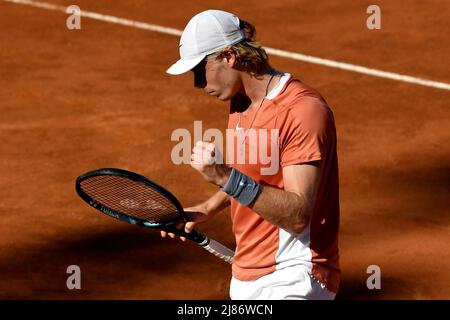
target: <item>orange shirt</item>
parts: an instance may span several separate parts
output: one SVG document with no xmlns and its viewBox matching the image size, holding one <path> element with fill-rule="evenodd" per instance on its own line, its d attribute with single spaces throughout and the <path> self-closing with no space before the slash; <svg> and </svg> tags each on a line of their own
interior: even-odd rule
<svg viewBox="0 0 450 320">
<path fill-rule="evenodd" d="M 263 161 L 250 161 L 251 153 L 261 148 L 260 144 L 252 145 L 250 133 L 243 142 L 245 162 L 236 163 L 241 145 L 236 138 L 232 144 L 227 143 L 228 152 L 233 151 L 234 157 L 226 160 L 231 166 L 261 183 L 271 185 L 283 189 L 282 167 L 321 160 L 323 164 L 322 175 L 309 227 L 300 234 L 292 234 L 268 222 L 249 208 L 231 198 L 231 210 L 232 224 L 237 246 L 232 271 L 235 278 L 245 281 L 253 280 L 279 269 L 295 265 L 302 265 L 309 270 L 311 274 L 331 291 L 337 292 L 340 273 L 338 259 L 339 197 L 338 167 L 336 146 L 337 142 L 335 123 L 332 112 L 318 92 L 299 81 L 291 78 L 289 74 L 285 74 L 276 88 L 269 94 L 257 114 L 252 127 L 258 131 L 265 130 L 266 134 L 257 134 L 258 138 L 252 141 L 266 141 L 267 154 L 272 155 L 278 151 L 279 166 Z M 249 114 L 241 117 L 239 125 L 245 133 L 254 118 L 256 110 L 250 110 Z M 238 113 L 231 113 L 229 117 L 228 130 L 235 130 L 238 123 Z M 270 135 L 274 132 L 278 133 L 279 138 Z M 270 174 L 264 173 L 270 166 Z M 255 153 L 260 156 L 259 150 Z"/>
</svg>

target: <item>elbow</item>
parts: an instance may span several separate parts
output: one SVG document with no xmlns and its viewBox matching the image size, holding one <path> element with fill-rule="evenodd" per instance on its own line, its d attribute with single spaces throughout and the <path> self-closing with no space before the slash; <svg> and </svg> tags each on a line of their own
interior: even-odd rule
<svg viewBox="0 0 450 320">
<path fill-rule="evenodd" d="M 291 233 L 296 234 L 300 234 L 304 232 L 307 228 L 309 224 L 309 223 L 302 222 L 298 222 L 293 224 L 289 230 Z"/>
<path fill-rule="evenodd" d="M 304 232 L 310 224 L 310 220 L 312 215 L 312 208 L 309 206 L 305 206 L 298 210 L 293 214 L 289 230 L 290 231 L 295 234 L 299 234 Z"/>
</svg>

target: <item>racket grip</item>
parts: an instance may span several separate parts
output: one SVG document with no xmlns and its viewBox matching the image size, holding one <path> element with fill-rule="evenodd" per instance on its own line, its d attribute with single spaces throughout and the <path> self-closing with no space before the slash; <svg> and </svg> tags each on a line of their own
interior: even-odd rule
<svg viewBox="0 0 450 320">
<path fill-rule="evenodd" d="M 212 239 L 210 239 L 206 237 L 204 242 L 200 243 L 199 245 L 209 252 L 220 258 L 228 263 L 232 264 L 233 262 L 234 251 L 230 249 L 222 244 Z"/>
</svg>

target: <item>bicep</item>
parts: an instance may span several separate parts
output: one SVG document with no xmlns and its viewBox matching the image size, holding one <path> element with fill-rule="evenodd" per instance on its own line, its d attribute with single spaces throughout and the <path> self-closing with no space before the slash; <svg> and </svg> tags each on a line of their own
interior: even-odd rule
<svg viewBox="0 0 450 320">
<path fill-rule="evenodd" d="M 322 172 L 322 161 L 311 162 L 302 164 L 290 165 L 283 168 L 283 175 L 284 189 L 285 191 L 294 193 L 304 198 L 307 203 L 312 210 L 314 203 L 314 201 L 320 181 Z"/>
</svg>

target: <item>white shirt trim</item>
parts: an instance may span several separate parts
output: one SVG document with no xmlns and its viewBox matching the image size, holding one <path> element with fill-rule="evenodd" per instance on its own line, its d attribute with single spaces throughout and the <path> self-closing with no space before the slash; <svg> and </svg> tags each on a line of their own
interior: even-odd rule
<svg viewBox="0 0 450 320">
<path fill-rule="evenodd" d="M 286 84 L 291 77 L 291 74 L 289 73 L 283 73 L 276 87 L 275 87 L 270 91 L 266 97 L 267 98 L 265 99 L 272 100 L 277 97 L 280 93 L 285 84 Z"/>
</svg>

